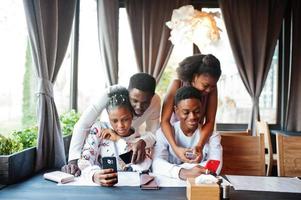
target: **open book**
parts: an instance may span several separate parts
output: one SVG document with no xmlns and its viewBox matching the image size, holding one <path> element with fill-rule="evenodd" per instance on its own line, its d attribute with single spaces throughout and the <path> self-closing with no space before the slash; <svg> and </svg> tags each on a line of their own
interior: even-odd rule
<svg viewBox="0 0 301 200">
<path fill-rule="evenodd" d="M 74 176 L 70 174 L 60 171 L 55 171 L 47 173 L 44 174 L 44 178 L 58 183 L 62 183 L 62 184 L 70 182 L 74 180 Z"/>
</svg>

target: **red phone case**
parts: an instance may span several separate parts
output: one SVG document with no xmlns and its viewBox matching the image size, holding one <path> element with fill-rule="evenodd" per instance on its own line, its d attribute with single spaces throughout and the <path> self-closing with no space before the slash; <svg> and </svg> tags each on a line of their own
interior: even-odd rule
<svg viewBox="0 0 301 200">
<path fill-rule="evenodd" d="M 216 173 L 217 168 L 219 167 L 220 161 L 218 160 L 209 160 L 206 165 L 205 168 L 211 171 L 212 172 Z"/>
</svg>

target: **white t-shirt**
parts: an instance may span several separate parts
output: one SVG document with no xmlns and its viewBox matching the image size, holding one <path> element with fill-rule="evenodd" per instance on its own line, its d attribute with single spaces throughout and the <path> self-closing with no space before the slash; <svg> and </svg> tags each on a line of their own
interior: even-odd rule
<svg viewBox="0 0 301 200">
<path fill-rule="evenodd" d="M 182 167 L 188 169 L 193 167 L 198 164 L 193 164 L 183 163 L 177 156 L 168 142 L 160 128 L 156 133 L 156 143 L 154 149 L 154 155 L 152 167 L 154 173 L 167 176 L 174 178 L 179 178 L 179 172 Z M 221 169 L 222 163 L 222 147 L 220 143 L 221 138 L 219 133 L 213 132 L 212 136 L 209 138 L 208 142 L 204 145 L 203 150 L 203 158 L 200 164 L 201 166 L 205 166 L 208 160 L 219 160 L 220 164 L 218 168 L 216 173 L 219 174 Z M 201 134 L 199 128 L 196 129 L 193 135 L 189 137 L 184 134 L 180 127 L 180 122 L 178 121 L 173 124 L 174 129 L 175 133 L 174 135 L 176 143 L 180 146 L 186 148 L 191 148 L 196 146 L 199 140 Z"/>
<path fill-rule="evenodd" d="M 72 160 L 79 159 L 84 142 L 90 129 L 93 124 L 105 109 L 107 103 L 109 99 L 108 94 L 113 88 L 118 87 L 122 87 L 118 85 L 114 85 L 109 87 L 105 90 L 100 95 L 95 102 L 90 105 L 83 113 L 78 122 L 75 124 L 69 150 L 69 161 Z M 152 98 L 150 105 L 143 115 L 139 117 L 134 117 L 132 124 L 132 128 L 139 130 L 139 133 L 141 133 L 141 137 L 146 143 L 146 147 L 152 147 L 155 142 L 155 133 L 159 126 L 160 113 L 161 103 L 160 97 L 156 94 Z M 145 125 L 145 130 L 141 130 L 140 126 Z"/>
</svg>

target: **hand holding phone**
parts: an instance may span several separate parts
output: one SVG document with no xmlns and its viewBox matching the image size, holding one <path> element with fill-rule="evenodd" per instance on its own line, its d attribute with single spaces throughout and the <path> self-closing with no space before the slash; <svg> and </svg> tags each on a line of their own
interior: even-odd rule
<svg viewBox="0 0 301 200">
<path fill-rule="evenodd" d="M 104 169 L 97 172 L 93 175 L 93 181 L 103 186 L 109 186 L 109 187 L 114 185 L 118 182 L 117 169 L 117 162 L 115 157 L 102 157 L 102 169 Z"/>
<path fill-rule="evenodd" d="M 116 185 L 114 184 L 118 183 L 118 177 L 117 173 L 113 172 L 113 169 L 109 168 L 111 169 L 103 169 L 95 172 L 93 176 L 93 182 L 94 182 L 102 186 L 110 187 Z"/>
</svg>

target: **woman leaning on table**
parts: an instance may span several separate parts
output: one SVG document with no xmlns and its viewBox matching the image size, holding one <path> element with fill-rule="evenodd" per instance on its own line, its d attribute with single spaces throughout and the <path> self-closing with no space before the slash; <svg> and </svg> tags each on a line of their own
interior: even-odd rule
<svg viewBox="0 0 301 200">
<path fill-rule="evenodd" d="M 221 74 L 220 63 L 216 57 L 210 54 L 206 55 L 202 54 L 196 54 L 186 58 L 179 64 L 177 71 L 178 79 L 173 80 L 170 85 L 164 100 L 161 115 L 161 127 L 164 134 L 168 141 L 171 145 L 173 150 L 183 162 L 192 162 L 196 163 L 201 161 L 203 156 L 202 151 L 204 145 L 213 132 L 217 107 L 217 82 Z M 172 122 L 178 121 L 173 113 L 174 104 L 173 100 L 177 89 L 181 88 L 183 86 L 189 86 L 189 85 L 194 87 L 200 91 L 203 97 L 201 101 L 203 110 L 201 110 L 201 119 L 199 123 L 203 125 L 200 127 L 202 135 L 197 145 L 192 149 L 183 148 L 176 143 L 174 136 L 174 131 L 171 125 Z M 186 157 L 186 152 L 194 152 L 197 156 L 193 158 Z M 183 113 L 188 115 L 190 113 Z"/>
</svg>

